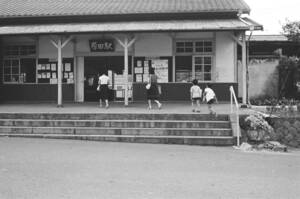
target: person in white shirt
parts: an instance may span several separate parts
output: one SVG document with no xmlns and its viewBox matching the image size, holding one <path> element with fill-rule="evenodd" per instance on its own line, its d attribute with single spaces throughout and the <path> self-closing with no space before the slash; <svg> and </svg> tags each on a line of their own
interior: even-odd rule
<svg viewBox="0 0 300 199">
<path fill-rule="evenodd" d="M 110 81 L 109 77 L 104 73 L 103 72 L 101 76 L 100 76 L 98 81 L 100 94 L 99 105 L 101 109 L 102 105 L 102 101 L 105 101 L 106 106 L 104 107 L 108 108 L 109 106 L 108 100 L 109 96 L 109 90 L 108 86 Z"/>
<path fill-rule="evenodd" d="M 195 79 L 192 81 L 193 85 L 190 89 L 192 105 L 192 110 L 193 112 L 197 111 L 195 112 L 200 112 L 200 103 L 202 96 L 202 90 L 198 85 L 198 81 Z M 196 104 L 196 108 L 194 108 L 194 101 Z"/>
<path fill-rule="evenodd" d="M 207 103 L 210 114 L 212 114 L 216 115 L 216 113 L 213 109 L 212 104 L 218 101 L 217 100 L 215 93 L 211 88 L 211 85 L 209 84 L 207 84 L 205 90 L 204 89 L 204 94 L 203 101 L 206 101 Z"/>
</svg>

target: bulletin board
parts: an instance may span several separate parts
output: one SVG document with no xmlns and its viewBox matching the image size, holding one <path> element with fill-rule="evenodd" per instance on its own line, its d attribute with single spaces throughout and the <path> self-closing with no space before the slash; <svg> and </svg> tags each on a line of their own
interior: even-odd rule
<svg viewBox="0 0 300 199">
<path fill-rule="evenodd" d="M 172 57 L 135 57 L 134 64 L 134 82 L 139 83 L 148 82 L 149 80 L 150 74 L 156 74 L 158 82 L 160 83 L 164 83 L 171 82 L 172 80 Z"/>
<path fill-rule="evenodd" d="M 40 59 L 38 60 L 37 71 L 37 82 L 40 83 L 57 84 L 58 82 L 58 65 L 57 61 L 52 61 L 48 59 Z M 73 59 L 64 59 L 62 63 L 62 83 L 74 84 L 74 72 Z"/>
</svg>

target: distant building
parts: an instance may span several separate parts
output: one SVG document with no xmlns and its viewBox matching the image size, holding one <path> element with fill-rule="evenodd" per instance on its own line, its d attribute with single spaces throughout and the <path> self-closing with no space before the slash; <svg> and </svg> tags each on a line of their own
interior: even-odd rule
<svg viewBox="0 0 300 199">
<path fill-rule="evenodd" d="M 267 58 L 274 57 L 278 56 L 278 54 L 280 51 L 282 55 L 291 56 L 299 56 L 300 54 L 300 43 L 289 41 L 287 37 L 283 35 L 254 35 L 250 36 L 252 37 L 248 36 L 247 37 L 249 52 L 249 58 Z"/>
<path fill-rule="evenodd" d="M 278 74 L 276 68 L 279 62 L 280 55 L 287 56 L 300 56 L 300 43 L 289 41 L 287 37 L 283 35 L 253 35 L 251 36 L 247 35 L 248 61 L 248 67 L 249 79 L 248 92 L 249 98 L 255 98 L 259 97 L 270 96 L 277 97 L 280 90 L 278 86 L 279 80 Z M 239 77 L 243 73 L 239 70 Z M 242 81 L 241 77 L 238 78 L 240 83 Z M 239 57 L 241 57 L 241 53 L 239 53 Z M 241 93 L 238 95 L 241 96 Z M 239 48 L 239 52 L 241 51 Z"/>
</svg>

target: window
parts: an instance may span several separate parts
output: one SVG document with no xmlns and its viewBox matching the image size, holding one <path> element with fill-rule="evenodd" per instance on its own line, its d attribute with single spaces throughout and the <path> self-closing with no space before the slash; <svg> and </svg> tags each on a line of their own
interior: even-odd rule
<svg viewBox="0 0 300 199">
<path fill-rule="evenodd" d="M 194 47 L 194 43 L 193 42 L 185 41 L 183 42 L 176 42 L 176 52 L 181 53 L 189 53 L 193 52 Z"/>
<path fill-rule="evenodd" d="M 176 78 L 175 76 L 176 82 L 191 82 L 192 80 L 192 56 L 176 56 L 175 60 L 176 68 Z"/>
<path fill-rule="evenodd" d="M 180 41 L 176 42 L 176 53 L 212 53 L 213 51 L 213 42 L 209 40 L 198 40 L 194 41 Z"/>
<path fill-rule="evenodd" d="M 212 45 L 213 45 L 211 41 L 196 41 L 195 44 L 195 52 L 204 53 L 212 53 L 213 49 Z"/>
<path fill-rule="evenodd" d="M 36 53 L 36 49 L 35 45 L 13 45 L 9 46 L 5 46 L 4 51 L 4 55 L 7 56 L 24 56 L 35 55 Z"/>
<path fill-rule="evenodd" d="M 26 58 L 22 59 L 16 58 L 5 58 L 3 62 L 3 79 L 4 83 L 34 83 L 35 81 L 35 73 L 36 75 L 35 68 L 35 59 L 31 58 Z"/>
<path fill-rule="evenodd" d="M 3 82 L 6 83 L 16 83 L 20 84 L 25 83 L 36 83 L 36 47 L 35 45 L 31 43 L 32 44 L 23 44 L 5 45 L 3 49 L 3 56 L 4 54 L 3 61 Z"/>
<path fill-rule="evenodd" d="M 211 81 L 212 79 L 212 57 L 210 56 L 194 56 L 194 60 L 195 74 L 195 78 L 200 81 Z"/>
<path fill-rule="evenodd" d="M 198 40 L 200 39 L 192 41 L 176 41 L 176 55 L 175 60 L 176 74 L 175 72 L 176 78 L 176 82 L 191 82 L 193 78 L 197 79 L 199 81 L 212 81 L 213 61 L 214 54 L 213 40 Z"/>
<path fill-rule="evenodd" d="M 4 61 L 3 68 L 4 82 L 14 83 L 18 83 L 19 81 L 20 66 L 19 59 L 7 59 L 5 60 Z"/>
</svg>

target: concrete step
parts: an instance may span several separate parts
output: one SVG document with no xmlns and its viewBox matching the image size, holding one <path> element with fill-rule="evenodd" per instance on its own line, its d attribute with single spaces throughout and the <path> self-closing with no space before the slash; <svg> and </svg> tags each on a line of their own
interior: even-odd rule
<svg viewBox="0 0 300 199">
<path fill-rule="evenodd" d="M 131 114 L 120 113 L 122 114 L 106 113 L 93 114 L 81 113 L 26 113 L 0 113 L 0 119 L 33 119 L 56 120 L 177 120 L 200 121 L 228 121 L 228 115 L 219 115 L 215 116 L 206 114 L 145 114 L 141 114 L 139 113 L 135 114 L 129 113 Z"/>
<path fill-rule="evenodd" d="M 160 136 L 231 136 L 233 131 L 229 128 L 214 129 L 208 128 L 179 128 L 181 129 L 175 128 L 117 128 L 111 127 L 113 128 L 105 127 L 34 127 L 20 126 L 16 127 L 8 126 L 0 126 L 0 135 L 15 134 L 51 134 L 74 135 L 132 135 L 137 136 L 135 135 Z"/>
<path fill-rule="evenodd" d="M 180 144 L 193 145 L 214 146 L 230 146 L 234 144 L 234 139 L 230 136 L 220 136 L 216 137 L 210 136 L 146 136 L 124 135 L 76 135 L 54 134 L 2 134 L 2 136 L 17 137 L 42 138 L 65 139 L 77 139 L 84 140 L 103 141 L 124 142 L 141 143 L 164 144 Z"/>
<path fill-rule="evenodd" d="M 23 137 L 61 138 L 103 141 L 133 142 L 144 143 L 157 143 L 180 144 L 207 145 L 233 145 L 232 130 L 228 115 L 220 115 L 216 116 L 204 114 L 129 114 L 100 113 L 98 114 L 76 113 L 0 113 L 0 136 Z"/>
<path fill-rule="evenodd" d="M 36 120 L 30 119 L 0 119 L 0 126 L 17 126 L 40 127 L 98 127 L 104 127 L 127 128 L 230 128 L 230 121 L 199 121 L 171 120 L 48 120 L 34 119 Z"/>
</svg>

